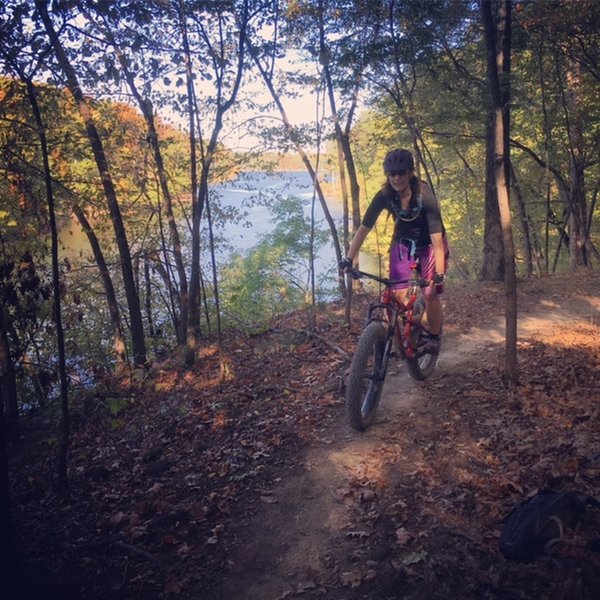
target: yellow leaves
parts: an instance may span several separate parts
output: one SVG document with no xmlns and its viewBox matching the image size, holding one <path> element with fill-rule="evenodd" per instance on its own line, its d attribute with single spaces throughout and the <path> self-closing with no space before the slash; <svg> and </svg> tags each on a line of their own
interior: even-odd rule
<svg viewBox="0 0 600 600">
<path fill-rule="evenodd" d="M 0 210 L 0 224 L 1 222 L 3 227 L 13 227 L 17 226 L 17 221 L 13 218 L 12 218 L 10 213 L 9 212 L 4 210 Z"/>
</svg>

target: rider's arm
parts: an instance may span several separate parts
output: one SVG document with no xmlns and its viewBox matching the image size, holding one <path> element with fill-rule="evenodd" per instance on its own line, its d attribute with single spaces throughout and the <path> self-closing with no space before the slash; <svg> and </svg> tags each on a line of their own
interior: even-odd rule
<svg viewBox="0 0 600 600">
<path fill-rule="evenodd" d="M 356 259 L 359 251 L 368 233 L 374 226 L 380 214 L 385 207 L 387 202 L 385 194 L 380 190 L 373 198 L 363 217 L 361 224 L 356 231 L 351 242 L 346 257 L 352 260 Z"/>
<path fill-rule="evenodd" d="M 445 248 L 443 240 L 443 233 L 431 233 L 430 236 L 433 248 L 435 267 L 435 274 L 445 274 Z"/>
<path fill-rule="evenodd" d="M 354 260 L 357 256 L 360 249 L 364 241 L 370 230 L 370 228 L 366 226 L 361 224 L 355 233 L 348 249 L 347 256 L 350 260 Z"/>
<path fill-rule="evenodd" d="M 443 237 L 445 232 L 439 203 L 430 188 L 423 184 L 423 203 L 426 209 L 426 215 L 429 232 L 434 254 L 435 274 L 445 274 L 446 264 L 446 249 Z"/>
</svg>

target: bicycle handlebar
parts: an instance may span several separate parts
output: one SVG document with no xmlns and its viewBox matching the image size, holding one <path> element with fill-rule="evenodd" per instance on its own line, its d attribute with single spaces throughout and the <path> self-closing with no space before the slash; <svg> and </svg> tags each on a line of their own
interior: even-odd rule
<svg viewBox="0 0 600 600">
<path fill-rule="evenodd" d="M 382 277 L 353 268 L 347 272 L 355 279 L 366 278 L 374 280 L 388 287 L 400 284 L 416 282 L 419 287 L 426 287 L 432 282 L 424 279 L 419 279 L 415 280 L 411 279 L 391 279 Z"/>
</svg>

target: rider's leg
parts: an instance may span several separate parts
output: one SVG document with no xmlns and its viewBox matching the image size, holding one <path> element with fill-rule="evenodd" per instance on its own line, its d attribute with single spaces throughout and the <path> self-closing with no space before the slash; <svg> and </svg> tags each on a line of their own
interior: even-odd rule
<svg viewBox="0 0 600 600">
<path fill-rule="evenodd" d="M 441 343 L 440 336 L 442 332 L 443 322 L 443 309 L 438 292 L 442 293 L 443 287 L 438 288 L 431 284 L 423 290 L 426 308 L 424 320 L 427 324 L 429 331 L 429 338 L 424 347 L 424 351 L 429 353 L 438 354 Z M 421 275 L 425 280 L 432 280 L 435 272 L 435 265 L 433 247 L 429 246 L 423 253 L 421 260 Z M 445 242 L 446 246 L 446 261 L 448 257 L 447 242 Z"/>
<path fill-rule="evenodd" d="M 443 321 L 443 311 L 441 302 L 439 296 L 435 293 L 432 295 L 425 295 L 426 314 L 425 318 L 429 328 L 430 333 L 433 335 L 440 335 L 442 331 Z"/>
<path fill-rule="evenodd" d="M 410 247 L 401 242 L 395 242 L 390 249 L 390 258 L 389 275 L 391 279 L 408 281 L 412 275 L 412 271 L 411 267 L 414 262 L 414 257 L 410 257 Z M 407 293 L 408 283 L 396 286 L 393 290 L 394 296 L 401 302 L 405 303 L 407 300 Z"/>
<path fill-rule="evenodd" d="M 420 347 L 423 352 L 438 355 L 441 345 L 441 337 L 443 321 L 443 315 L 442 306 L 438 295 L 434 292 L 433 294 L 425 294 L 425 312 L 423 322 L 426 326 L 428 330 L 428 334 L 424 338 L 424 345 Z"/>
</svg>

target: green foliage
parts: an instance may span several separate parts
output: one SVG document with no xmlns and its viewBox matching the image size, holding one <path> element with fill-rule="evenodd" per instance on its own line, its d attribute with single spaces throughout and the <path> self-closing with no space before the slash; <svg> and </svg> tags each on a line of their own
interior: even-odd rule
<svg viewBox="0 0 600 600">
<path fill-rule="evenodd" d="M 272 208 L 273 216 L 271 222 L 275 224 L 274 230 L 267 235 L 244 256 L 237 254 L 221 272 L 221 285 L 224 298 L 224 314 L 231 324 L 262 325 L 274 316 L 297 308 L 309 302 L 310 294 L 311 221 L 305 214 L 302 199 L 293 197 L 281 198 Z M 326 232 L 315 230 L 314 235 L 313 252 L 317 253 L 327 240 Z"/>
<path fill-rule="evenodd" d="M 29 408 L 44 403 L 52 385 L 54 364 L 52 356 L 54 347 L 53 338 L 51 288 L 48 272 L 42 259 L 37 265 L 31 254 L 26 251 L 22 256 L 16 259 L 5 254 L 0 265 L 0 321 L 7 339 L 10 356 L 3 357 L 5 365 L 10 359 L 16 375 L 21 405 Z"/>
<path fill-rule="evenodd" d="M 361 212 L 384 181 L 380 163 L 390 147 L 412 147 L 414 129 L 443 213 L 453 253 L 454 273 L 475 278 L 481 263 L 485 192 L 485 141 L 489 102 L 478 5 L 470 0 L 433 0 L 426 2 L 331 2 L 292 2 L 277 14 L 281 44 L 263 39 L 276 19 L 272 4 L 257 5 L 249 31 L 266 63 L 273 58 L 294 58 L 281 71 L 276 64 L 274 78 L 285 102 L 300 91 L 322 89 L 319 68 L 330 67 L 342 121 L 359 71 L 365 75 L 361 98 L 369 105 L 349 135 L 361 185 Z M 152 0 L 145 3 L 62 3 L 52 7 L 52 18 L 61 23 L 71 60 L 85 90 L 106 150 L 124 218 L 144 303 L 143 261 L 152 261 L 150 288 L 161 350 L 174 338 L 168 277 L 176 278 L 162 197 L 142 115 L 122 101 L 126 76 L 116 50 L 135 77 L 145 102 L 152 104 L 178 223 L 188 224 L 191 213 L 188 135 L 165 121 L 188 110 L 179 13 L 173 4 Z M 579 169 L 593 241 L 598 242 L 600 162 L 598 140 L 600 113 L 598 98 L 600 2 L 561 3 L 537 0 L 514 4 L 511 117 L 512 123 L 512 161 L 533 235 L 551 263 L 567 223 L 565 211 Z M 120 306 L 125 304 L 110 218 L 80 115 L 61 86 L 36 85 L 50 147 L 57 215 L 61 226 L 64 315 L 70 357 L 86 372 L 111 361 L 111 331 L 101 283 L 85 238 L 73 223 L 72 208 L 76 203 L 84 208 L 108 261 Z M 221 273 L 221 297 L 228 322 L 254 323 L 305 303 L 310 296 L 309 255 L 310 224 L 298 199 L 282 200 L 273 205 L 274 231 L 245 255 L 238 254 Z M 48 255 L 45 193 L 40 152 L 23 86 L 8 76 L 0 80 L 0 232 L 5 268 L 14 270 L 28 252 L 44 285 L 41 257 Z M 206 137 L 237 75 L 240 3 L 181 3 L 189 37 L 201 111 L 197 121 Z M 43 64 L 57 72 L 31 3 L 8 2 L 0 27 L 5 72 L 12 77 L 16 70 Z M 35 313 L 36 321 L 16 325 L 12 344 L 53 352 L 51 327 L 46 331 L 51 306 L 47 298 L 28 305 L 25 295 L 18 300 L 19 310 Z M 262 168 L 254 157 L 238 156 L 218 143 L 210 181 L 223 181 L 241 170 Z M 292 144 L 278 120 L 255 120 L 265 136 L 263 149 Z M 392 224 L 382 218 L 364 248 L 385 258 Z M 243 220 L 244 214 L 215 204 L 211 206 L 217 244 L 228 244 L 218 234 L 225 224 Z M 256 117 L 266 108 L 253 86 L 235 108 L 250 107 Z M 521 267 L 525 238 L 513 194 L 513 218 Z M 316 124 L 307 124 L 293 133 L 302 144 L 310 145 L 315 141 Z M 317 26 L 319 5 L 324 11 L 323 48 Z M 183 254 L 188 267 L 192 244 L 183 234 Z M 204 235 L 198 245 L 206 258 L 209 239 Z M 208 140 L 198 143 L 198 156 L 207 150 Z M 317 233 L 315 250 L 324 244 L 324 234 Z M 578 127 L 578 148 L 572 144 L 574 126 Z M 279 164 L 303 169 L 298 160 Z M 50 78 L 40 67 L 36 77 Z"/>
<path fill-rule="evenodd" d="M 113 418 L 116 418 L 123 411 L 129 407 L 131 401 L 127 398 L 113 397 L 109 397 L 105 399 L 108 410 Z"/>
</svg>

